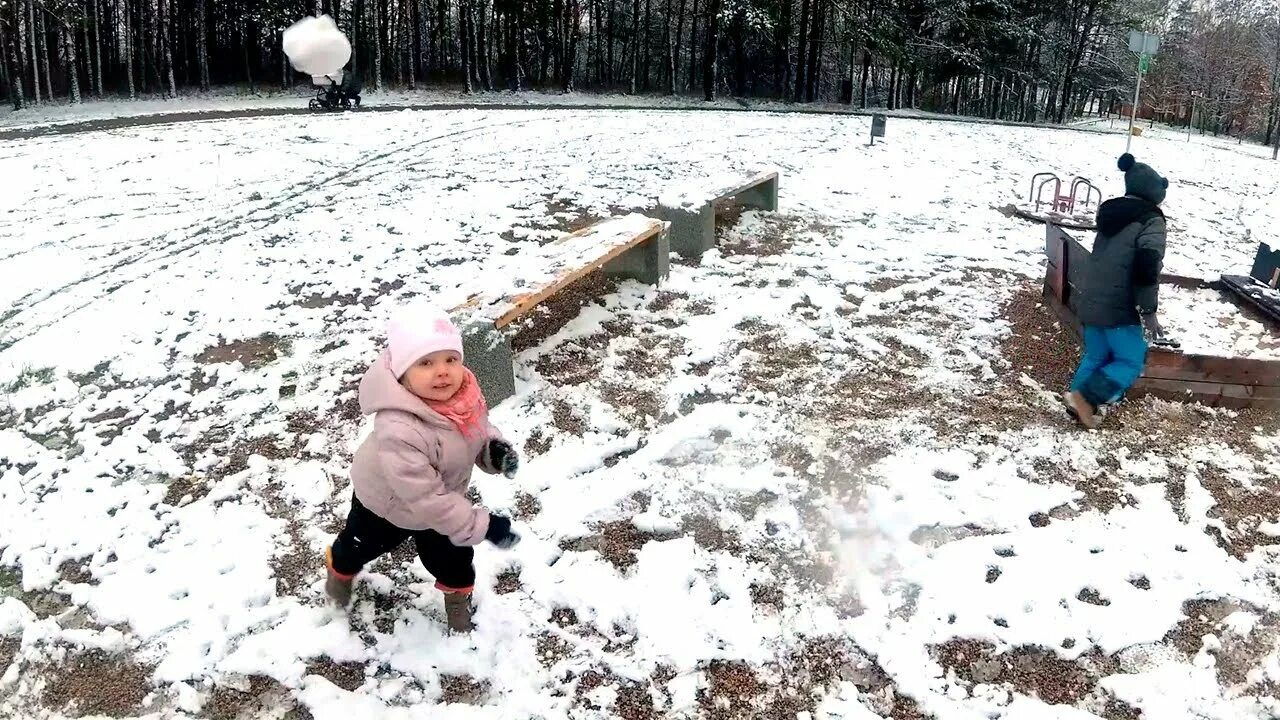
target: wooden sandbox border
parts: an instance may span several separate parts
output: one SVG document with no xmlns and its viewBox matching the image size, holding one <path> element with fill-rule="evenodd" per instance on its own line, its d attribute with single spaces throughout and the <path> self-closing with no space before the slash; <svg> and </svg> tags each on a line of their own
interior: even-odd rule
<svg viewBox="0 0 1280 720">
<path fill-rule="evenodd" d="M 1199 402 L 1208 406 L 1238 409 L 1257 407 L 1280 409 L 1280 361 L 1190 354 L 1176 350 L 1153 347 L 1148 354 L 1146 365 L 1134 389 L 1163 399 Z M 1063 322 L 1081 334 L 1082 328 L 1076 314 L 1079 281 L 1090 259 L 1090 251 L 1058 226 L 1046 225 L 1046 252 L 1048 263 L 1043 291 L 1046 302 Z M 1185 288 L 1226 290 L 1222 283 L 1172 275 L 1161 275 L 1161 283 Z M 1234 300 L 1234 294 L 1223 293 Z"/>
</svg>

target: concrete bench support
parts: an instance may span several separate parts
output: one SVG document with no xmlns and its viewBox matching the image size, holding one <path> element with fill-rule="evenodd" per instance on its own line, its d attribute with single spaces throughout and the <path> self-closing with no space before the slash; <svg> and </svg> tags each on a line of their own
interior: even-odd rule
<svg viewBox="0 0 1280 720">
<path fill-rule="evenodd" d="M 743 183 L 722 188 L 702 197 L 682 197 L 664 201 L 660 199 L 657 211 L 661 218 L 671 224 L 671 250 L 688 259 L 697 259 L 715 245 L 715 223 L 716 205 L 721 200 L 732 199 L 742 206 L 774 213 L 778 207 L 779 176 L 775 171 L 751 177 Z"/>
</svg>

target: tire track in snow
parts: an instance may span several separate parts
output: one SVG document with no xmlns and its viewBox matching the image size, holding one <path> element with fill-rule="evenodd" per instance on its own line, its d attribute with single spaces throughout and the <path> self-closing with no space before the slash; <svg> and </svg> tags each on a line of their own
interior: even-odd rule
<svg viewBox="0 0 1280 720">
<path fill-rule="evenodd" d="M 178 257 L 189 251 L 241 237 L 262 227 L 243 227 L 252 223 L 268 224 L 278 219 L 286 210 L 310 207 L 311 203 L 306 201 L 309 194 L 370 168 L 375 170 L 357 179 L 365 183 L 401 166 L 385 162 L 405 152 L 432 146 L 438 143 L 480 131 L 521 126 L 546 121 L 553 118 L 532 118 L 511 122 L 489 122 L 420 140 L 409 141 L 365 159 L 350 167 L 322 178 L 313 178 L 298 184 L 284 196 L 254 207 L 234 217 L 208 224 L 214 218 L 205 218 L 178 231 L 185 236 L 167 243 L 165 239 L 170 233 L 144 241 L 142 250 L 108 267 L 56 288 L 44 288 L 21 297 L 0 316 L 0 324 L 4 324 L 46 302 L 82 285 L 99 280 L 121 270 L 140 264 L 153 264 Z M 0 352 L 106 297 L 127 284 L 147 275 L 145 271 L 116 283 L 108 283 L 105 291 L 95 294 L 86 301 L 62 311 L 57 319 L 38 325 L 17 337 L 17 328 L 0 338 Z M 207 236 L 221 230 L 226 230 L 235 225 L 235 229 L 209 243 Z M 273 211 L 278 211 L 267 217 L 254 217 Z"/>
</svg>

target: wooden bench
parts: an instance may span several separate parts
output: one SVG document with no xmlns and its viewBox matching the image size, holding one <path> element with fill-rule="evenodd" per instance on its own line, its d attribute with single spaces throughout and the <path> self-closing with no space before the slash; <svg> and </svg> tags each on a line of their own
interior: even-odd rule
<svg viewBox="0 0 1280 720">
<path fill-rule="evenodd" d="M 451 311 L 455 321 L 462 330 L 467 364 L 475 374 L 489 403 L 494 406 L 515 394 L 512 347 L 503 329 L 560 291 L 594 270 L 603 269 L 608 276 L 636 280 L 657 286 L 668 274 L 670 250 L 668 223 L 634 213 L 627 216 L 606 220 L 564 237 L 542 248 L 538 255 L 539 274 L 519 280 L 514 294 L 478 295 Z"/>
<path fill-rule="evenodd" d="M 743 181 L 734 182 L 709 192 L 695 192 L 658 198 L 658 215 L 671 224 L 671 249 L 686 258 L 696 259 L 715 245 L 715 220 L 718 202 L 731 199 L 738 205 L 772 212 L 777 210 L 779 176 L 778 172 L 767 172 L 752 176 Z"/>
<path fill-rule="evenodd" d="M 1191 400 L 1212 406 L 1235 408 L 1259 407 L 1280 408 L 1280 361 L 1190 354 L 1171 349 L 1153 347 L 1148 354 L 1146 364 L 1133 389 L 1171 400 Z M 1045 300 L 1062 321 L 1080 334 L 1083 330 L 1077 316 L 1079 284 L 1091 258 L 1090 251 L 1060 228 L 1050 224 L 1046 233 L 1046 253 L 1048 261 L 1044 290 Z M 1165 274 L 1161 276 L 1160 283 L 1189 288 L 1207 288 L 1227 291 L 1231 290 L 1230 276 L 1224 276 L 1222 281 L 1208 281 Z"/>
</svg>

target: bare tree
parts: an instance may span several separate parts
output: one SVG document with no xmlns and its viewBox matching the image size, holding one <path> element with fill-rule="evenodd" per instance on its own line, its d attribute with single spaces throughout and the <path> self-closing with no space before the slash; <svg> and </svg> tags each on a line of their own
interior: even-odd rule
<svg viewBox="0 0 1280 720">
<path fill-rule="evenodd" d="M 27 0 L 27 26 L 33 83 L 33 99 L 36 104 L 41 103 L 41 84 L 39 60 L 40 56 L 38 38 L 35 19 L 35 0 Z M 52 94 L 51 89 L 46 86 L 45 90 L 50 99 Z M 22 37 L 19 32 L 17 45 L 22 46 Z M 17 72 L 20 81 L 22 71 L 20 67 Z"/>
<path fill-rule="evenodd" d="M 707 21 L 706 42 L 704 56 L 703 92 L 705 101 L 712 101 L 715 97 L 715 85 L 717 80 L 718 70 L 717 64 L 719 37 L 719 17 L 723 0 L 709 0 Z"/>
<path fill-rule="evenodd" d="M 81 100 L 77 62 L 75 35 L 69 18 L 65 15 L 59 18 L 59 28 L 64 55 L 69 87 L 69 96 L 71 104 L 79 104 Z"/>
<path fill-rule="evenodd" d="M 207 16 L 206 0 L 196 0 L 196 50 L 199 80 L 201 90 L 208 91 L 211 85 L 209 67 Z M 287 79 L 287 66 L 283 75 Z M 282 62 L 284 57 L 282 52 Z"/>
<path fill-rule="evenodd" d="M 93 13 L 93 43 L 95 51 L 95 66 L 96 70 L 95 81 L 95 92 L 98 97 L 102 97 L 104 93 L 101 35 L 100 30 L 100 26 L 102 14 L 100 4 L 102 0 L 91 0 Z"/>
<path fill-rule="evenodd" d="M 20 46 L 22 42 L 20 31 L 14 33 L 15 37 L 11 39 L 5 29 L 4 17 L 0 17 L 0 58 L 4 66 L 4 72 L 8 80 L 10 100 L 15 110 L 22 110 L 25 105 L 25 99 L 21 75 L 23 66 L 19 59 L 15 46 Z M 14 27 L 19 29 L 20 25 L 16 20 L 21 14 L 20 5 L 15 4 L 14 10 L 15 16 Z"/>
</svg>

